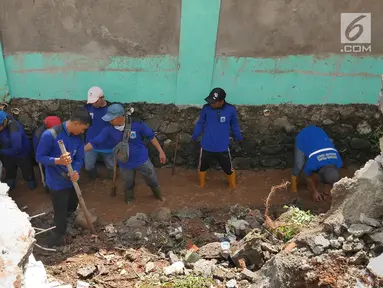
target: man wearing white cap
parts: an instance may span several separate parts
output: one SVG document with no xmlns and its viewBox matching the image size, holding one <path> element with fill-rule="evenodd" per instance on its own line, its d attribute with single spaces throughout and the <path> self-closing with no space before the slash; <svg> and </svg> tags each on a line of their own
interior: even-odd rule
<svg viewBox="0 0 383 288">
<path fill-rule="evenodd" d="M 88 143 L 98 135 L 107 124 L 107 123 L 101 119 L 107 113 L 107 109 L 110 103 L 105 100 L 103 91 L 100 87 L 94 86 L 89 89 L 88 94 L 87 104 L 85 107 L 92 119 L 92 124 L 89 128 L 87 132 L 86 139 L 86 143 Z M 91 178 L 95 179 L 98 175 L 96 167 L 97 158 L 101 155 L 108 171 L 108 176 L 112 177 L 113 174 L 114 162 L 113 154 L 111 149 L 95 149 L 90 151 L 85 154 L 85 169 L 87 173 Z"/>
</svg>

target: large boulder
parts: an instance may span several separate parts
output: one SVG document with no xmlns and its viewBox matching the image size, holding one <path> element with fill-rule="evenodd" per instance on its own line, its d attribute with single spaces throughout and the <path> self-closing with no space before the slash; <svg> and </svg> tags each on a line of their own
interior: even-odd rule
<svg viewBox="0 0 383 288">
<path fill-rule="evenodd" d="M 343 223 L 356 223 L 360 221 L 360 216 L 362 213 L 371 218 L 380 218 L 383 214 L 383 171 L 382 166 L 383 160 L 382 156 L 377 156 L 376 158 L 367 162 L 363 168 L 355 172 L 355 174 L 353 178 L 346 177 L 335 183 L 331 193 L 332 195 L 332 207 L 326 214 L 324 223 L 327 230 L 336 232 Z"/>
</svg>

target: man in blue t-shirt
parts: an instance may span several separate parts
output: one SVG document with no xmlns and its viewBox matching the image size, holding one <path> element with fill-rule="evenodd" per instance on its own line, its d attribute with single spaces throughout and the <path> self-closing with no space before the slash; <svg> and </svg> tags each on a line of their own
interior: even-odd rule
<svg viewBox="0 0 383 288">
<path fill-rule="evenodd" d="M 32 159 L 32 149 L 30 141 L 24 130 L 23 126 L 10 115 L 1 110 L 0 113 L 0 147 L 1 145 L 0 153 L 6 173 L 6 182 L 10 189 L 11 190 L 15 188 L 16 184 L 17 169 L 20 168 L 22 175 L 30 190 L 34 190 L 36 188 L 36 184 Z"/>
<path fill-rule="evenodd" d="M 37 149 L 36 156 L 36 160 L 45 167 L 46 181 L 52 200 L 54 213 L 54 222 L 56 227 L 52 236 L 49 240 L 49 246 L 59 246 L 64 244 L 64 238 L 67 228 L 67 219 L 73 215 L 78 205 L 78 200 L 76 192 L 73 185 L 73 181 L 78 181 L 80 176 L 80 171 L 83 165 L 84 157 L 84 142 L 83 135 L 92 123 L 90 114 L 83 108 L 74 110 L 69 120 L 44 131 L 41 136 Z M 62 154 L 57 141 L 62 140 L 67 151 L 65 155 Z M 70 176 L 66 166 L 72 164 L 73 172 Z"/>
<path fill-rule="evenodd" d="M 304 174 L 306 175 L 308 188 L 311 192 L 314 200 L 318 201 L 322 199 L 322 195 L 318 193 L 316 179 L 313 174 L 317 174 L 319 179 L 324 184 L 324 191 L 323 196 L 329 195 L 332 187 L 340 178 L 339 170 L 342 166 L 342 161 L 340 156 L 327 134 L 320 128 L 312 125 L 311 125 L 300 131 L 296 138 L 295 148 L 294 165 L 292 175 L 292 191 L 297 193 L 297 178 L 303 167 Z"/>
<path fill-rule="evenodd" d="M 243 140 L 238 122 L 236 110 L 234 106 L 226 102 L 226 92 L 221 88 L 214 88 L 205 100 L 208 104 L 203 106 L 198 122 L 196 123 L 192 137 L 192 141 L 196 142 L 199 136 L 203 133 L 201 144 L 199 167 L 199 176 L 201 188 L 205 186 L 206 180 L 206 173 L 209 168 L 211 159 L 215 159 L 220 165 L 227 176 L 230 188 L 234 189 L 236 185 L 235 180 L 235 172 L 232 165 L 229 145 L 230 131 L 232 131 L 233 137 L 237 142 L 241 143 Z"/>
<path fill-rule="evenodd" d="M 125 188 L 124 193 L 125 197 L 125 201 L 128 205 L 134 198 L 134 189 L 136 172 L 140 173 L 156 198 L 162 201 L 163 199 L 155 169 L 148 156 L 148 150 L 143 140 L 148 139 L 155 147 L 158 150 L 161 164 L 165 164 L 166 160 L 166 156 L 154 134 L 153 130 L 140 120 L 132 119 L 129 141 L 129 158 L 127 162 L 123 163 L 118 161 L 119 166 L 125 183 Z M 85 147 L 86 152 L 102 147 L 112 149 L 122 141 L 125 128 L 125 108 L 120 104 L 116 103 L 109 106 L 106 114 L 102 119 L 111 124 L 104 128 L 99 135 L 90 141 Z"/>
<path fill-rule="evenodd" d="M 99 87 L 95 86 L 89 89 L 88 94 L 88 99 L 85 108 L 89 113 L 92 118 L 92 124 L 89 128 L 86 134 L 86 143 L 87 143 L 96 137 L 108 123 L 102 120 L 102 118 L 107 112 L 107 110 L 109 103 L 105 99 L 103 90 Z M 85 169 L 87 173 L 91 179 L 95 179 L 98 175 L 96 167 L 96 163 L 99 156 L 103 157 L 102 158 L 108 171 L 108 175 L 110 178 L 113 174 L 113 157 L 112 150 L 101 147 L 99 149 L 95 149 L 86 153 L 85 156 Z"/>
</svg>

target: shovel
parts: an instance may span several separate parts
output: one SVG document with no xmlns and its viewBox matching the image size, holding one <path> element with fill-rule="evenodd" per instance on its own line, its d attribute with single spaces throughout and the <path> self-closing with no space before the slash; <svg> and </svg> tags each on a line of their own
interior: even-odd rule
<svg viewBox="0 0 383 288">
<path fill-rule="evenodd" d="M 84 199 L 83 199 L 81 191 L 77 181 L 72 181 L 74 188 L 78 198 L 81 209 L 83 211 L 88 227 L 92 234 L 97 234 L 92 222 L 92 216 L 88 210 L 85 203 Z M 63 155 L 67 153 L 65 146 L 62 140 L 58 140 L 58 144 Z M 70 175 L 74 172 L 71 164 L 67 164 L 67 168 Z"/>
</svg>

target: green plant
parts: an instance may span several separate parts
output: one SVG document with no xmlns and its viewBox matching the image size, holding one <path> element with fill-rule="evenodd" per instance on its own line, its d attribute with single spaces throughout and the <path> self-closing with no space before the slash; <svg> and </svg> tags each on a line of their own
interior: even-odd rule
<svg viewBox="0 0 383 288">
<path fill-rule="evenodd" d="M 305 211 L 293 206 L 284 206 L 285 210 L 287 208 L 291 215 L 285 224 L 277 228 L 276 229 L 277 234 L 281 235 L 283 241 L 286 242 L 293 238 L 302 228 L 303 227 L 311 222 L 315 217 L 310 211 L 311 210 Z"/>
<path fill-rule="evenodd" d="M 163 284 L 162 287 L 181 288 L 199 288 L 210 287 L 210 285 L 214 283 L 212 279 L 211 278 L 207 278 L 196 276 L 191 276 L 191 275 L 184 278 L 179 279 L 175 279 L 169 282 Z"/>
<path fill-rule="evenodd" d="M 369 136 L 369 140 L 371 141 L 372 148 L 376 148 L 379 149 L 380 147 L 380 139 L 383 135 L 383 131 L 382 126 L 378 126 L 374 131 L 373 130 Z"/>
</svg>

